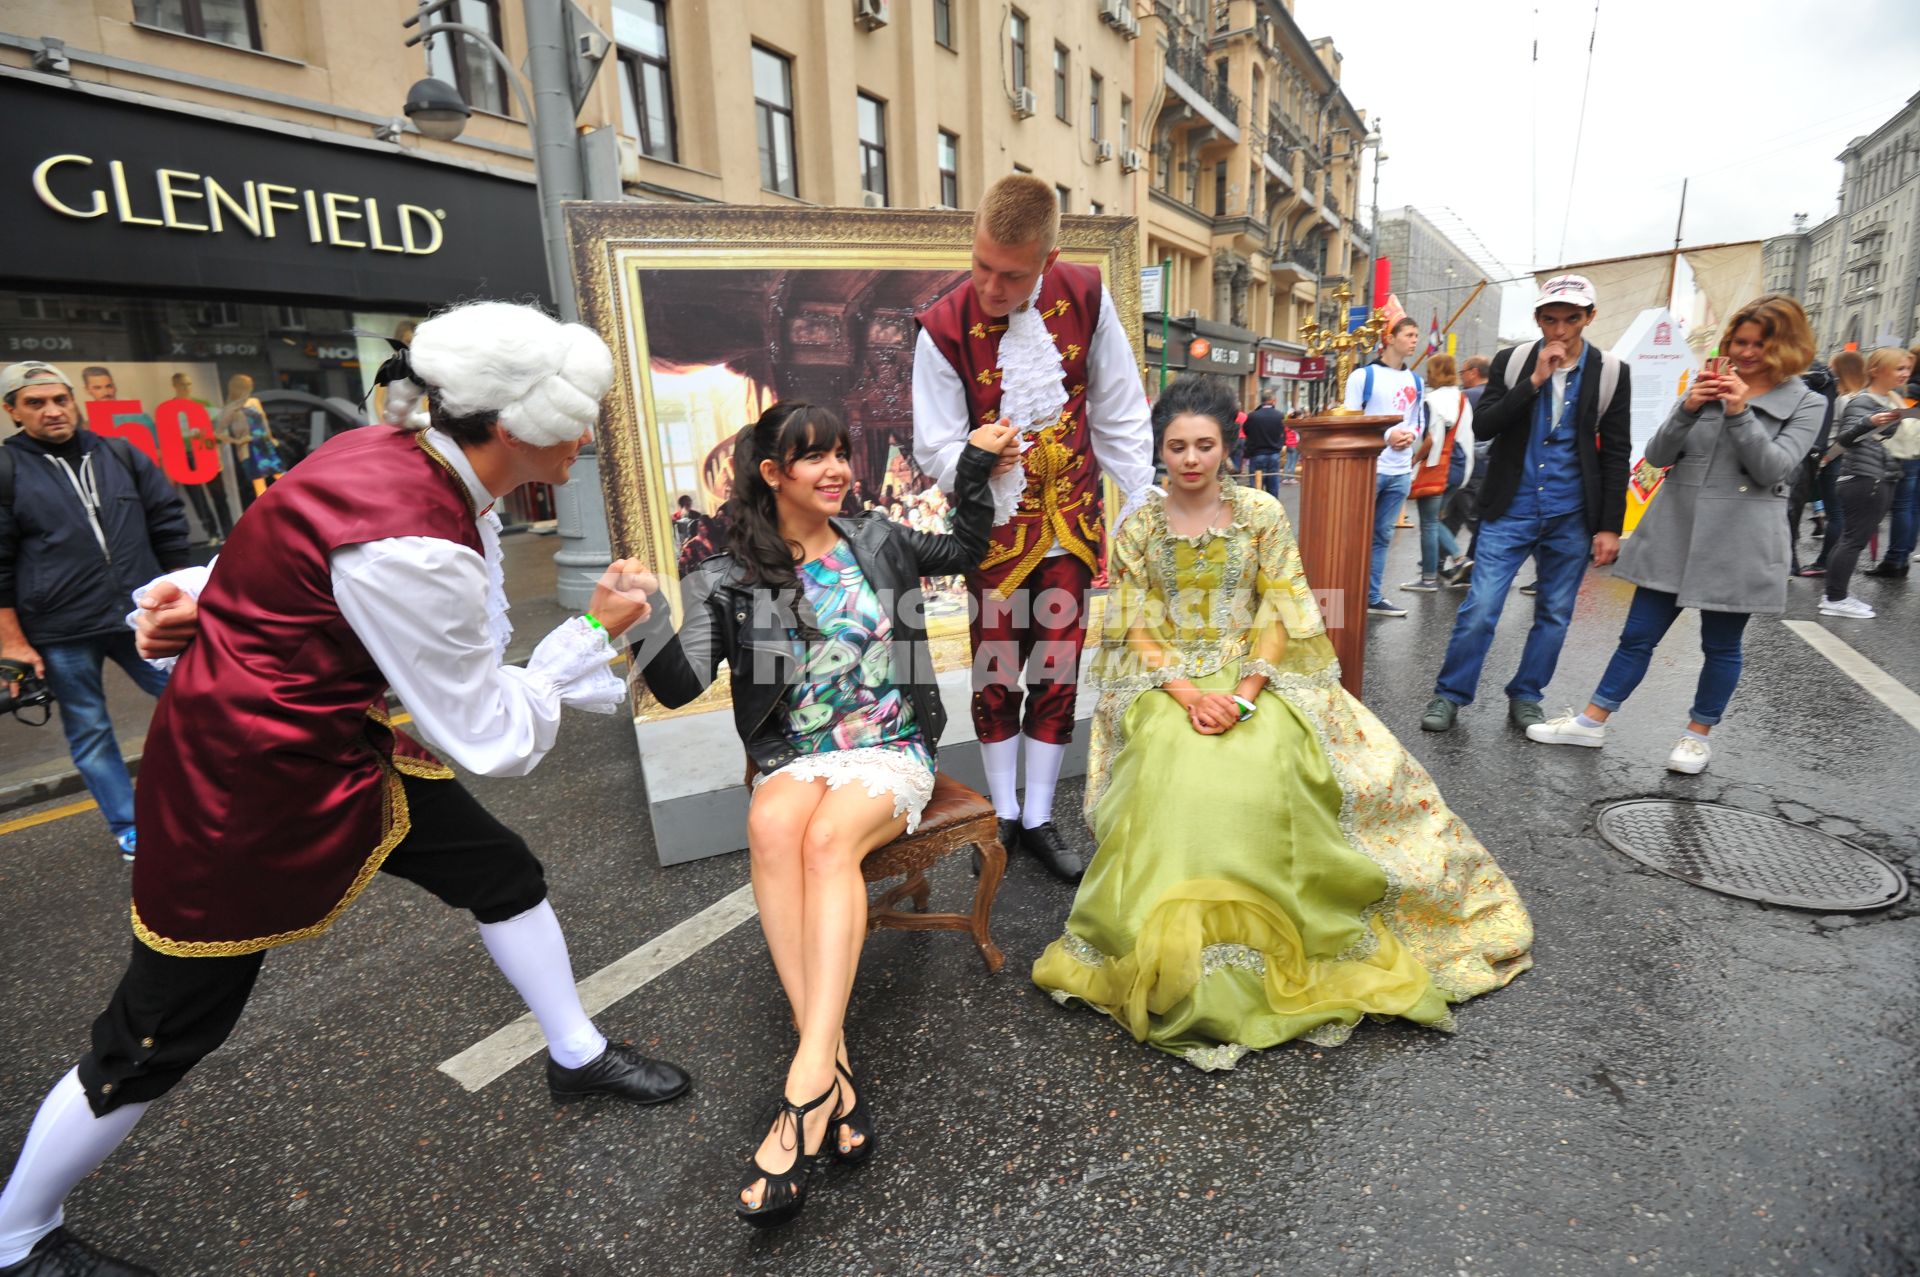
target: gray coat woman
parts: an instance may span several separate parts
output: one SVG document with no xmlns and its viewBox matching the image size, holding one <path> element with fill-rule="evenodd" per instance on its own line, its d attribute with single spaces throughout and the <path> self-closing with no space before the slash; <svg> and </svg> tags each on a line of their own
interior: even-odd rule
<svg viewBox="0 0 1920 1277">
<path fill-rule="evenodd" d="M 1708 403 L 1695 415 L 1681 401 L 1649 442 L 1644 453 L 1649 464 L 1672 467 L 1632 535 L 1624 543 L 1613 575 L 1639 585 L 1676 595 L 1678 607 L 1733 612 L 1779 614 L 1785 610 L 1791 550 L 1785 511 L 1794 473 L 1810 449 L 1825 416 L 1825 400 L 1797 377 L 1792 377 L 1748 402 L 1746 410 L 1728 418 L 1719 402 Z"/>
</svg>

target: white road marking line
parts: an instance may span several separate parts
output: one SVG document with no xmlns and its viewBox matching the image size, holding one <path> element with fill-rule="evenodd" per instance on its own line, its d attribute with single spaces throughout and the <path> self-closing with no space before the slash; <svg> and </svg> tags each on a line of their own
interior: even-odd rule
<svg viewBox="0 0 1920 1277">
<path fill-rule="evenodd" d="M 1806 621 L 1782 621 L 1784 626 L 1800 637 L 1865 690 L 1890 708 L 1916 730 L 1920 730 L 1920 696 L 1869 660 L 1820 624 Z"/>
<path fill-rule="evenodd" d="M 757 914 L 750 884 L 745 885 L 577 983 L 585 1012 L 593 1016 L 675 967 Z M 545 1039 L 530 1012 L 437 1066 L 470 1092 L 481 1089 L 545 1047 Z"/>
</svg>

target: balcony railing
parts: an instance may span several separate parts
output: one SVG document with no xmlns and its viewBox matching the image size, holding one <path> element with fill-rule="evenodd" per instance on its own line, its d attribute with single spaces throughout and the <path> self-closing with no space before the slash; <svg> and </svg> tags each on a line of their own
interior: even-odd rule
<svg viewBox="0 0 1920 1277">
<path fill-rule="evenodd" d="M 1203 46 L 1196 42 L 1175 39 L 1168 45 L 1167 64 L 1181 79 L 1191 86 L 1237 127 L 1240 119 L 1240 101 L 1209 64 Z"/>
</svg>

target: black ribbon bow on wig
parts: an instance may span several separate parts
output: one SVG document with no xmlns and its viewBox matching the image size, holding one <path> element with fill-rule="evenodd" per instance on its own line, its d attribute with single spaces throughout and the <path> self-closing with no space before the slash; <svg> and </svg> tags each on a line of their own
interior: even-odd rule
<svg viewBox="0 0 1920 1277">
<path fill-rule="evenodd" d="M 375 372 L 372 382 L 373 387 L 383 386 L 399 380 L 407 380 L 417 385 L 421 384 L 415 374 L 411 363 L 409 346 L 396 338 L 384 337 L 394 352 Z M 372 393 L 371 387 L 359 403 L 363 410 Z"/>
</svg>

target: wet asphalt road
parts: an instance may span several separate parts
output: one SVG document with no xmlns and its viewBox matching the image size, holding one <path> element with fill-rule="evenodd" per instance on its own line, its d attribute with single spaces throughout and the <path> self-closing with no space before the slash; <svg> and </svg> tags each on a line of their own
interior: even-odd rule
<svg viewBox="0 0 1920 1277">
<path fill-rule="evenodd" d="M 1402 596 L 1413 615 L 1372 626 L 1367 701 L 1433 770 L 1450 802 L 1498 854 L 1534 913 L 1537 967 L 1506 990 L 1462 1007 L 1456 1036 L 1394 1024 L 1365 1026 L 1341 1049 L 1288 1046 L 1211 1075 L 1138 1048 L 1102 1016 L 1055 1007 L 1026 980 L 1026 965 L 1060 929 L 1070 891 L 1019 859 L 1002 891 L 994 928 L 1009 966 L 990 978 L 964 937 L 883 933 L 868 945 L 848 1033 L 881 1127 L 873 1164 L 824 1176 L 801 1222 L 777 1236 L 755 1235 L 729 1218 L 730 1199 L 783 1070 L 790 1033 L 756 927 L 749 922 L 598 1017 L 603 1027 L 692 1068 L 694 1093 L 662 1110 L 550 1106 L 536 1060 L 469 1095 L 433 1067 L 521 1013 L 467 921 L 399 881 L 377 883 L 327 938 L 274 952 L 239 1030 L 68 1203 L 72 1227 L 168 1274 L 1002 1273 L 1119 1274 L 1900 1274 L 1920 1271 L 1920 908 L 1910 901 L 1880 915 L 1819 917 L 1716 896 L 1638 867 L 1594 836 L 1595 811 L 1622 796 L 1692 797 L 1801 820 L 1856 841 L 1920 876 L 1920 735 L 1772 619 L 1749 629 L 1747 675 L 1701 778 L 1662 770 L 1697 670 L 1697 625 L 1683 618 L 1603 752 L 1534 747 L 1504 725 L 1499 689 L 1517 658 L 1528 601 L 1515 595 L 1478 702 L 1446 738 L 1417 730 L 1458 595 Z M 78 1055 L 128 946 L 124 871 L 91 813 L 0 836 L 0 1165 L 16 1150 L 44 1088 Z M 542 854 L 580 974 L 596 970 L 745 882 L 743 855 L 659 870 L 648 842 L 630 734 L 623 720 L 579 716 L 534 778 L 472 784 Z M 1827 625 L 1910 688 L 1920 688 L 1920 587 L 1863 581 L 1883 619 Z M 1598 572 L 1589 578 L 1548 709 L 1583 701 L 1609 655 L 1630 591 Z M 936 907 L 971 891 L 962 866 L 935 876 Z M 1813 618 L 1814 583 L 1796 582 L 1791 617 Z M 1389 580 L 1411 575 L 1403 536 Z"/>
</svg>

